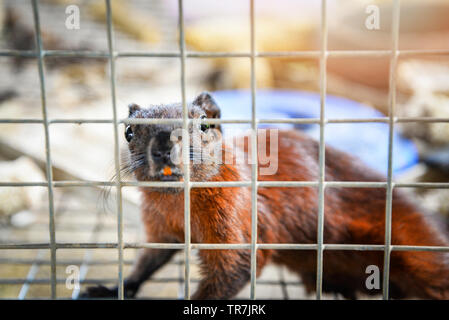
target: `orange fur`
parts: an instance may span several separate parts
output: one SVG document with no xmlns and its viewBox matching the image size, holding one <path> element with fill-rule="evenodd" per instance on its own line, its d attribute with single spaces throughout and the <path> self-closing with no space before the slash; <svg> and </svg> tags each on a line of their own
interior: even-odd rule
<svg viewBox="0 0 449 320">
<path fill-rule="evenodd" d="M 325 205 L 324 242 L 339 244 L 384 244 L 386 191 L 382 188 L 327 188 L 325 195 Z M 191 193 L 191 234 L 193 243 L 249 243 L 251 236 L 251 188 L 233 188 L 192 188 Z M 258 193 L 258 243 L 317 243 L 317 217 L 318 197 L 316 188 L 259 188 Z M 449 267 L 447 253 L 425 252 L 393 252 L 391 256 L 391 296 L 395 298 L 410 297 L 435 298 L 449 298 Z M 375 264 L 382 270 L 384 252 L 336 251 L 324 251 L 324 279 L 323 290 L 340 293 L 349 298 L 354 298 L 357 291 L 363 291 L 366 275 L 365 270 L 368 265 Z M 153 192 L 148 188 L 142 188 L 143 194 L 142 215 L 149 241 L 159 242 L 184 241 L 184 194 Z M 296 131 L 280 131 L 278 172 L 271 176 L 258 175 L 259 181 L 316 181 L 318 173 L 318 143 Z M 439 246 L 448 245 L 447 239 L 399 190 L 395 190 L 393 204 L 392 245 L 428 245 Z M 312 251 L 282 250 L 259 250 L 257 260 L 258 273 L 270 261 L 285 265 L 291 270 L 300 274 L 309 293 L 315 290 L 316 274 L 316 253 Z M 384 181 L 383 177 L 364 166 L 350 156 L 331 148 L 326 149 L 326 181 Z M 249 270 L 248 260 L 238 255 L 245 250 L 202 250 L 200 254 L 203 261 L 203 272 L 208 273 L 220 273 L 231 276 L 235 270 Z M 222 165 L 218 175 L 212 181 L 238 181 L 249 176 L 250 166 Z M 220 289 L 201 291 L 196 297 L 230 297 L 238 291 L 223 284 Z M 245 153 L 250 151 L 244 146 Z"/>
</svg>

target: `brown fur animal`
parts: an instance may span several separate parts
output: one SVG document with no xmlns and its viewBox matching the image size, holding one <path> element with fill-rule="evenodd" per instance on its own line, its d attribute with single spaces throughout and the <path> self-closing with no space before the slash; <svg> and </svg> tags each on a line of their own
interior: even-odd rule
<svg viewBox="0 0 449 320">
<path fill-rule="evenodd" d="M 326 188 L 325 199 L 324 244 L 384 244 L 386 192 L 384 188 Z M 192 243 L 251 243 L 251 188 L 226 187 L 222 188 L 192 188 L 191 193 L 191 229 Z M 297 243 L 312 244 L 317 242 L 318 189 L 313 187 L 295 188 L 266 187 L 258 189 L 258 243 Z M 390 298 L 404 298 L 449 299 L 449 253 L 405 251 L 393 251 L 391 255 Z M 129 125 L 125 132 L 129 149 L 125 171 L 132 172 L 139 181 L 183 180 L 183 163 L 174 164 L 169 156 L 176 152 L 179 157 L 180 141 L 170 141 L 170 133 L 180 125 Z M 203 277 L 192 299 L 229 299 L 236 295 L 250 280 L 250 250 L 200 250 Z M 184 194 L 182 188 L 144 188 L 140 188 L 142 195 L 142 216 L 148 242 L 184 242 Z M 358 291 L 377 295 L 381 290 L 366 290 L 365 285 L 367 265 L 377 265 L 382 273 L 383 251 L 336 251 L 324 250 L 323 291 L 339 293 L 348 298 L 356 298 Z M 280 131 L 276 138 L 278 143 L 277 171 L 272 176 L 259 173 L 269 165 L 260 163 L 258 180 L 263 181 L 317 181 L 319 169 L 318 160 L 319 146 L 317 142 L 296 130 Z M 393 196 L 392 245 L 448 246 L 448 239 L 429 218 L 399 190 L 395 190 Z M 238 154 L 248 155 L 248 143 L 237 143 L 235 149 L 225 145 L 220 156 L 222 160 L 226 157 L 232 158 L 232 164 L 216 162 L 218 155 L 212 152 L 205 155 L 197 148 L 191 148 L 191 181 L 242 181 L 250 179 L 251 165 L 235 161 Z M 316 252 L 304 250 L 257 250 L 257 274 L 270 262 L 283 265 L 301 277 L 308 292 L 314 292 L 316 284 Z M 384 177 L 363 165 L 359 160 L 335 149 L 326 147 L 326 181 L 385 181 Z M 125 296 L 133 297 L 141 284 L 170 259 L 176 250 L 144 249 L 132 273 L 125 281 Z M 181 104 L 155 106 L 145 109 L 131 104 L 129 114 L 130 118 L 182 118 Z M 189 117 L 194 118 L 219 118 L 220 110 L 210 95 L 204 92 L 189 107 Z M 203 149 L 218 144 L 219 135 L 203 123 L 190 127 L 190 145 L 200 144 Z M 85 296 L 94 297 L 117 296 L 117 288 L 90 287 Z M 268 150 L 273 137 L 268 133 L 265 145 Z M 169 165 L 173 174 L 167 176 L 162 169 Z"/>
</svg>

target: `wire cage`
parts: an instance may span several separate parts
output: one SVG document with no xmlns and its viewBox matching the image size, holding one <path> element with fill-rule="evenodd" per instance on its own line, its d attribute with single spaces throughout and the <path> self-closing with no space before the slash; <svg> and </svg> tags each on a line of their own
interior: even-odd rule
<svg viewBox="0 0 449 320">
<path fill-rule="evenodd" d="M 117 278 L 110 279 L 106 282 L 118 283 L 118 298 L 124 299 L 123 287 L 125 270 L 133 261 L 125 256 L 128 250 L 146 248 L 182 249 L 184 254 L 177 256 L 172 263 L 179 277 L 165 277 L 153 279 L 149 282 L 173 282 L 177 287 L 179 298 L 189 299 L 194 285 L 199 280 L 191 277 L 194 260 L 193 250 L 224 249 L 228 250 L 243 249 L 251 251 L 251 279 L 247 298 L 256 299 L 259 286 L 270 285 L 280 285 L 281 298 L 291 297 L 287 288 L 291 286 L 299 286 L 300 282 L 287 279 L 282 269 L 277 280 L 256 280 L 256 252 L 261 249 L 294 250 L 312 250 L 317 252 L 316 289 L 316 299 L 323 299 L 323 250 L 384 251 L 383 282 L 383 299 L 389 299 L 390 254 L 394 251 L 426 251 L 449 252 L 449 247 L 413 246 L 391 245 L 392 196 L 394 188 L 449 188 L 449 183 L 394 183 L 393 178 L 393 132 L 397 123 L 412 122 L 449 122 L 447 118 L 414 117 L 400 118 L 395 116 L 396 94 L 396 68 L 399 56 L 449 55 L 447 50 L 398 50 L 400 11 L 400 0 L 394 0 L 392 21 L 391 48 L 387 50 L 328 50 L 328 13 L 326 0 L 321 0 L 321 49 L 317 51 L 257 52 L 256 45 L 255 0 L 250 0 L 250 52 L 199 52 L 186 50 L 184 22 L 184 0 L 178 0 L 179 51 L 143 52 L 117 51 L 114 40 L 112 17 L 111 0 L 106 0 L 107 51 L 46 50 L 43 46 L 38 0 L 31 0 L 37 49 L 29 51 L 13 50 L 0 50 L 0 56 L 33 58 L 37 61 L 39 78 L 42 115 L 42 119 L 0 119 L 0 123 L 42 124 L 45 136 L 46 181 L 37 183 L 0 182 L 0 187 L 40 187 L 48 189 L 48 229 L 49 241 L 40 243 L 0 243 L 0 251 L 31 251 L 36 254 L 35 259 L 19 258 L 13 264 L 31 266 L 25 279 L 0 279 L 0 285 L 21 285 L 19 299 L 25 298 L 31 284 L 50 284 L 52 299 L 57 299 L 57 286 L 67 280 L 57 276 L 59 266 L 72 264 L 81 265 L 80 278 L 82 284 L 96 284 L 105 282 L 85 279 L 87 268 L 94 266 L 117 266 Z M 257 160 L 252 165 L 252 176 L 250 181 L 227 182 L 191 182 L 189 176 L 189 166 L 185 165 L 185 180 L 181 182 L 139 182 L 123 180 L 120 172 L 119 137 L 119 125 L 129 123 L 160 124 L 177 122 L 186 130 L 192 121 L 188 117 L 186 97 L 186 60 L 190 58 L 248 58 L 251 66 L 251 102 L 252 116 L 250 120 L 237 119 L 229 120 L 206 119 L 211 123 L 247 123 L 255 131 L 259 124 L 274 123 L 317 124 L 320 128 L 319 151 L 319 181 L 268 181 L 261 182 L 257 180 Z M 180 81 L 183 115 L 183 119 L 120 119 L 117 112 L 116 91 L 116 60 L 126 57 L 179 59 L 180 65 Z M 320 117 L 315 119 L 257 119 L 256 114 L 257 105 L 256 96 L 256 59 L 271 57 L 299 57 L 320 59 Z M 51 119 L 48 114 L 44 60 L 49 57 L 75 57 L 108 59 L 112 117 L 108 119 Z M 371 119 L 326 119 L 326 61 L 330 57 L 390 57 L 389 86 L 389 105 L 387 117 Z M 386 182 L 326 182 L 325 171 L 325 131 L 327 123 L 352 123 L 356 122 L 383 122 L 389 125 L 388 156 L 388 173 Z M 115 181 L 54 181 L 53 174 L 49 127 L 68 123 L 105 123 L 113 125 Z M 351 188 L 384 188 L 386 193 L 385 232 L 385 243 L 381 245 L 324 244 L 323 239 L 325 192 L 326 187 Z M 259 187 L 313 187 L 318 189 L 318 215 L 317 244 L 260 244 L 257 238 L 257 193 Z M 252 192 L 251 215 L 251 242 L 238 244 L 207 243 L 192 243 L 190 227 L 190 189 L 205 187 L 250 187 Z M 156 187 L 182 187 L 184 191 L 185 242 L 181 244 L 136 242 L 125 241 L 123 211 L 122 188 L 135 186 Z M 55 188 L 89 188 L 93 187 L 113 187 L 116 191 L 117 230 L 111 230 L 116 233 L 117 242 L 100 242 L 101 232 L 108 228 L 104 223 L 105 218 L 99 213 L 92 223 L 86 242 L 61 242 L 56 240 L 56 206 L 65 201 L 55 199 Z M 107 258 L 93 259 L 92 249 L 114 251 L 117 255 L 116 259 Z M 80 250 L 89 249 L 79 258 L 59 258 L 59 252 Z M 42 266 L 49 268 L 49 279 L 35 279 Z M 257 159 L 257 137 L 251 139 L 252 159 Z M 0 264 L 12 263 L 10 258 L 1 258 Z M 183 139 L 183 150 L 188 150 L 188 139 Z M 74 290 L 71 296 L 77 298 L 80 290 Z"/>
</svg>

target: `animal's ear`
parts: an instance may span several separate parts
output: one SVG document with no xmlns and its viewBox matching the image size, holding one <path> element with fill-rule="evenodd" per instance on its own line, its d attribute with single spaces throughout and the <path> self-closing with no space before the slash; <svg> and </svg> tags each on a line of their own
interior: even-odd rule
<svg viewBox="0 0 449 320">
<path fill-rule="evenodd" d="M 209 92 L 203 92 L 194 100 L 193 104 L 198 106 L 202 108 L 205 112 L 207 116 L 207 118 L 220 118 L 221 114 L 220 108 L 219 107 Z"/>
<path fill-rule="evenodd" d="M 128 117 L 130 117 L 136 112 L 139 110 L 141 110 L 141 107 L 138 105 L 134 103 L 128 105 L 129 112 Z"/>
</svg>

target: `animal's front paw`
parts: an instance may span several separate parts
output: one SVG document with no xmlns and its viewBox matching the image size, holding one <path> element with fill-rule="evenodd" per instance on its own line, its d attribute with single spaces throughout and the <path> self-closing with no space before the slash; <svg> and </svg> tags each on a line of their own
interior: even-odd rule
<svg viewBox="0 0 449 320">
<path fill-rule="evenodd" d="M 84 292 L 80 295 L 80 299 L 99 298 L 117 298 L 118 296 L 118 292 L 116 287 L 111 289 L 101 285 L 96 286 L 88 287 L 86 292 Z"/>
</svg>

